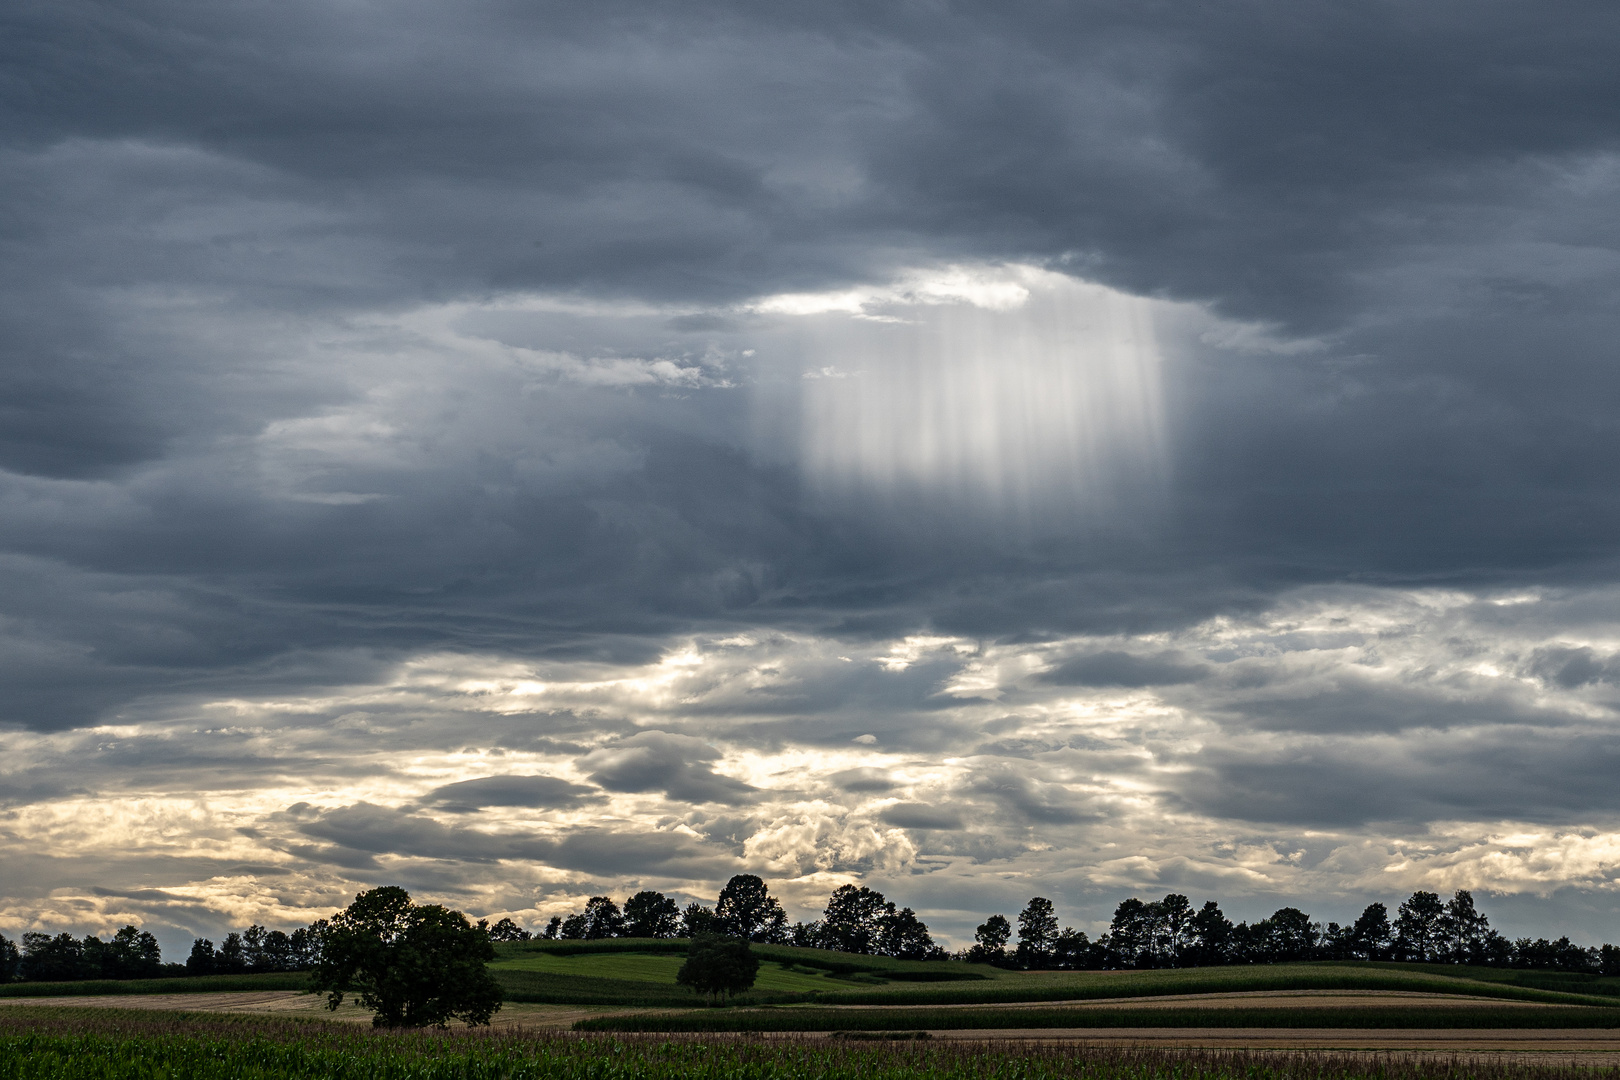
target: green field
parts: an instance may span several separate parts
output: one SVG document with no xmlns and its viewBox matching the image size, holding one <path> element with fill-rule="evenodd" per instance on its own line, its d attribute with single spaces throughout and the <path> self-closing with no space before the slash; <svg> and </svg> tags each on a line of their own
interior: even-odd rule
<svg viewBox="0 0 1620 1080">
<path fill-rule="evenodd" d="M 333 1023 L 195 1014 L 13 1007 L 0 1011 L 0 1076 L 8 1080 L 505 1080 L 1044 1080 L 1546 1080 L 1620 1080 L 1620 1070 L 1493 1061 L 1460 1064 L 1456 1059 L 1264 1052 L 1222 1052 L 1087 1046 L 1035 1047 L 1012 1044 L 877 1040 L 766 1041 L 757 1038 L 685 1037 L 677 1040 L 630 1036 L 586 1035 L 539 1036 L 487 1031 L 392 1033 Z"/>
<path fill-rule="evenodd" d="M 883 1031 L 900 1027 L 925 1030 L 1187 1028 L 1352 1029 L 1620 1029 L 1620 1010 L 1583 1007 L 1551 1008 L 1513 1005 L 1456 1007 L 1347 1006 L 1335 1008 L 1248 1007 L 1231 1008 L 1201 1008 L 1190 1006 L 1165 1008 L 1003 1008 L 839 1009 L 807 1008 L 730 1009 L 619 1015 L 580 1020 L 574 1030 L 667 1033 Z"/>
<path fill-rule="evenodd" d="M 1419 964 L 1331 962 L 1139 971 L 1019 972 L 957 962 L 913 962 L 780 946 L 754 946 L 763 961 L 758 988 L 739 999 L 739 1004 L 810 1002 L 827 1005 L 972 1005 L 1032 1003 L 1124 997 L 1293 990 L 1376 990 L 1468 995 L 1514 1001 L 1603 1006 L 1615 1004 L 1619 980 L 1578 975 Z M 503 984 L 526 1000 L 587 1004 L 680 1004 L 672 985 L 685 942 L 612 940 L 596 942 L 527 943 L 504 947 L 496 967 Z M 550 980 L 543 985 L 518 986 L 519 975 Z"/>
<path fill-rule="evenodd" d="M 551 953 L 535 952 L 493 963 L 489 966 L 498 976 L 507 971 L 539 972 L 564 976 L 602 978 L 676 986 L 676 974 L 684 961 L 684 956 L 676 954 L 657 955 L 635 952 L 559 956 Z M 789 993 L 809 993 L 837 987 L 825 971 L 791 967 L 778 961 L 762 961 L 753 988 L 758 991 Z"/>
<path fill-rule="evenodd" d="M 302 972 L 182 977 L 136 980 L 91 980 L 68 982 L 25 982 L 0 985 L 0 997 L 78 996 L 83 995 L 208 993 L 235 991 L 300 990 L 308 986 L 309 974 Z"/>
</svg>

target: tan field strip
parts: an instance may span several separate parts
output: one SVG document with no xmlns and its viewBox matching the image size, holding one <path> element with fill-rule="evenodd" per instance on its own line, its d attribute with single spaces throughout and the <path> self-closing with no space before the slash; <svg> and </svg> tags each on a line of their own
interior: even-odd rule
<svg viewBox="0 0 1620 1080">
<path fill-rule="evenodd" d="M 274 1015 L 370 1024 L 373 1015 L 350 998 L 335 1012 L 326 1009 L 323 996 L 296 991 L 247 991 L 209 993 L 58 996 L 29 998 L 0 998 L 0 1006 L 9 1005 L 68 1008 L 96 1008 Z M 506 1003 L 493 1019 L 493 1026 L 522 1026 L 545 1030 L 567 1030 L 576 1020 L 639 1010 L 631 1009 L 519 1003 Z"/>
<path fill-rule="evenodd" d="M 1469 995 L 1408 991 L 1348 990 L 1277 990 L 1221 993 L 983 1003 L 942 1006 L 935 1004 L 840 1005 L 821 1003 L 809 1003 L 801 1007 L 822 1010 L 925 1010 L 946 1007 L 958 1010 L 991 1010 L 1064 1008 L 1073 1009 L 1130 1007 L 1134 1009 L 1175 1008 L 1183 1007 L 1234 1008 L 1273 1005 L 1284 1005 L 1291 1008 L 1339 1008 L 1359 1006 L 1460 1007 L 1494 1007 L 1579 1008 L 1583 1006 Z"/>
<path fill-rule="evenodd" d="M 931 1031 L 930 1035 L 939 1040 L 1008 1042 L 1032 1045 L 1147 1047 L 1162 1049 L 1336 1053 L 1411 1056 L 1507 1061 L 1547 1065 L 1570 1064 L 1594 1067 L 1620 1066 L 1620 1031 L 1581 1029 L 1193 1029 L 1185 1028 L 1089 1029 L 1010 1029 Z"/>
</svg>

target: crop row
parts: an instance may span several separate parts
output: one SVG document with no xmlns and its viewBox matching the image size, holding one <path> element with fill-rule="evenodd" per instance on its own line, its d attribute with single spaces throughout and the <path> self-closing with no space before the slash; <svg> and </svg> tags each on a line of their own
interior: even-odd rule
<svg viewBox="0 0 1620 1080">
<path fill-rule="evenodd" d="M 866 1080 L 1327 1080 L 1452 1080 L 1461 1074 L 1481 1080 L 1620 1080 L 1620 1070 L 1476 1063 L 1459 1072 L 1458 1062 L 1384 1056 L 1182 1051 L 1131 1048 L 1031 1047 L 1016 1044 L 691 1038 L 675 1040 L 631 1037 L 462 1033 L 392 1035 L 360 1029 L 322 1030 L 322 1024 L 283 1028 L 280 1032 L 202 1025 L 192 1034 L 179 1025 L 159 1034 L 77 1029 L 62 1018 L 20 1031 L 16 1022 L 0 1023 L 0 1080 L 441 1080 Z"/>
<path fill-rule="evenodd" d="M 1234 1008 L 1008 1008 L 830 1009 L 812 1008 L 707 1010 L 672 1013 L 607 1016 L 578 1021 L 574 1030 L 637 1032 L 785 1032 L 872 1031 L 901 1027 L 918 1029 L 1159 1028 L 1507 1029 L 1620 1028 L 1620 1008 L 1480 1006 L 1452 1007 L 1367 1006 L 1305 1009 L 1280 1007 Z"/>
</svg>

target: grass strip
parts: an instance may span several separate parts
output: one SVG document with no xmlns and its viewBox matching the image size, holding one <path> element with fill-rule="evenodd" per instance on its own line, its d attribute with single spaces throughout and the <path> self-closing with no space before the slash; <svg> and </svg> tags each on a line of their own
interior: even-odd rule
<svg viewBox="0 0 1620 1080">
<path fill-rule="evenodd" d="M 310 977 L 309 972 L 285 972 L 281 973 L 180 977 L 136 980 L 89 980 L 66 982 L 25 982 L 0 985 L 0 997 L 45 997 L 90 995 L 207 993 L 237 991 L 300 990 L 308 988 Z"/>
<path fill-rule="evenodd" d="M 1575 1007 L 1552 1009 L 1505 1006 L 1449 1007 L 1356 1006 L 1340 1008 L 1227 1008 L 945 1009 L 883 1010 L 799 1008 L 789 1009 L 720 1009 L 678 1013 L 608 1016 L 582 1020 L 573 1025 L 576 1031 L 665 1033 L 684 1032 L 791 1032 L 966 1029 L 1075 1028 L 1313 1028 L 1356 1029 L 1507 1029 L 1620 1028 L 1620 1009 Z"/>
<path fill-rule="evenodd" d="M 1604 1006 L 1612 1003 L 1602 997 L 1420 971 L 1394 970 L 1357 965 L 1324 963 L 1128 972 L 1085 973 L 1037 977 L 1016 977 L 975 984 L 854 988 L 823 993 L 817 1000 L 838 1005 L 969 1005 L 1215 993 L 1297 990 L 1385 990 L 1468 995 L 1519 1001 Z"/>
</svg>

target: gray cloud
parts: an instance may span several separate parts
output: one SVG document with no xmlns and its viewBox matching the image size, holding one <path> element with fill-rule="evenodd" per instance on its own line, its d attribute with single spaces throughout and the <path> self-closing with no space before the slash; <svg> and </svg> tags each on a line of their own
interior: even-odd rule
<svg viewBox="0 0 1620 1080">
<path fill-rule="evenodd" d="M 452 783 L 433 789 L 423 800 L 451 808 L 474 809 L 485 807 L 565 808 L 574 806 L 593 793 L 591 788 L 545 775 L 509 775 L 486 777 Z"/>
<path fill-rule="evenodd" d="M 893 790 L 897 785 L 891 775 L 884 770 L 868 767 L 839 771 L 829 778 L 830 782 L 844 791 L 854 793 L 880 793 Z"/>
<path fill-rule="evenodd" d="M 925 803 L 896 803 L 884 808 L 879 817 L 886 823 L 902 828 L 929 830 L 955 830 L 964 827 L 960 811 L 953 807 L 932 805 Z"/>
<path fill-rule="evenodd" d="M 961 4 L 943 12 L 850 6 L 469 4 L 372 16 L 298 0 L 269 10 L 20 1 L 0 12 L 0 60 L 17 88 L 0 106 L 0 828 L 7 909 L 85 920 L 162 912 L 155 890 L 210 897 L 174 927 L 307 915 L 380 875 L 538 916 L 595 879 L 648 872 L 693 890 L 747 862 L 917 880 L 920 893 L 992 896 L 924 858 L 1007 864 L 1081 892 L 1176 877 L 1333 894 L 1385 879 L 1365 868 L 1418 836 L 1462 859 L 1494 821 L 1604 835 L 1613 827 L 1614 594 L 1620 503 L 1613 481 L 1620 256 L 1619 22 L 1598 0 L 1488 9 L 1449 0 L 1398 11 L 1308 1 L 1140 11 L 1118 5 Z M 1105 386 L 1118 369 L 1022 355 L 1037 343 L 1106 337 L 1090 310 L 926 294 L 916 274 L 1005 274 L 1009 264 L 1045 268 L 1148 311 L 1158 355 L 1141 359 L 1142 452 L 1125 468 Z M 860 437 L 817 443 L 809 376 L 854 380 Z M 952 483 L 828 482 L 817 461 L 852 449 Z M 973 342 L 990 327 L 971 395 L 931 394 L 949 374 L 938 341 Z M 846 796 L 905 792 L 877 821 L 931 834 L 905 849 Z M 1515 863 L 1491 888 L 1542 889 L 1561 872 Z M 1311 831 L 1334 833 L 1320 872 L 1289 861 Z M 1019 485 L 1030 463 L 1085 490 Z M 1018 370 L 1045 373 L 1035 393 L 1005 396 Z M 883 311 L 848 310 L 861 289 L 887 291 Z M 586 802 L 611 825 L 559 825 Z M 553 778 L 575 765 L 602 791 Z"/>
<path fill-rule="evenodd" d="M 1589 647 L 1569 648 L 1553 648 L 1539 649 L 1534 653 L 1528 666 L 1530 672 L 1565 689 L 1572 689 L 1597 683 L 1614 683 L 1620 674 L 1620 663 L 1614 655 L 1601 656 Z"/>
<path fill-rule="evenodd" d="M 1116 651 L 1107 651 L 1068 658 L 1041 676 L 1044 681 L 1059 685 L 1140 687 L 1194 682 L 1207 676 L 1211 670 L 1205 665 L 1185 663 L 1182 657 L 1170 654 L 1142 657 Z"/>
<path fill-rule="evenodd" d="M 631 792 L 662 791 L 668 798 L 697 803 L 719 803 L 732 805 L 748 801 L 757 791 L 743 782 L 717 774 L 705 763 L 721 757 L 717 749 L 697 738 L 658 731 L 645 731 L 593 752 L 580 761 L 581 767 L 589 770 L 593 781 L 610 791 Z"/>
</svg>

